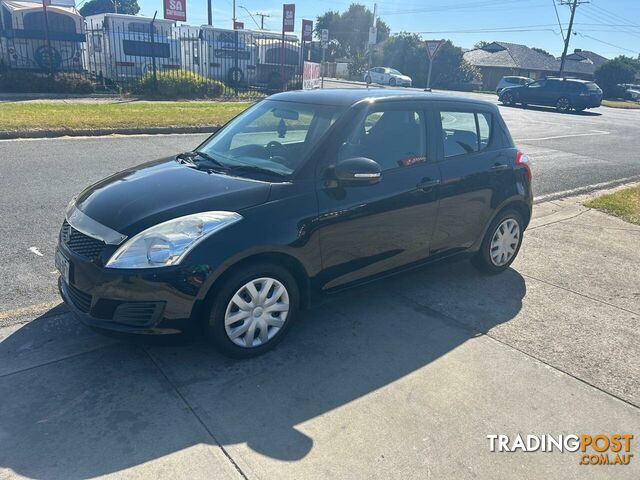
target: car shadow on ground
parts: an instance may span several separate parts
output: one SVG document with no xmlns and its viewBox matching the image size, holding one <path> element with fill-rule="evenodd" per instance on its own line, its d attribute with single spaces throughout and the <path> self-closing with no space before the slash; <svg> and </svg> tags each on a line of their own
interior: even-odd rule
<svg viewBox="0 0 640 480">
<path fill-rule="evenodd" d="M 199 338 L 189 342 L 123 341 L 98 335 L 73 320 L 68 314 L 44 315 L 16 330 L 0 344 L 0 363 L 8 362 L 0 374 L 0 472 L 4 468 L 32 478 L 85 478 L 124 470 L 203 443 L 229 445 L 245 443 L 253 450 L 276 460 L 295 461 L 304 458 L 314 447 L 314 438 L 302 432 L 299 425 L 373 393 L 434 362 L 471 339 L 517 316 L 527 289 L 523 277 L 513 269 L 492 277 L 480 275 L 465 262 L 441 265 L 400 275 L 342 294 L 306 312 L 279 348 L 258 358 L 241 361 L 224 358 Z M 15 358 L 21 358 L 21 367 L 10 370 Z M 40 360 L 29 364 L 29 354 Z"/>
<path fill-rule="evenodd" d="M 590 117 L 595 117 L 600 116 L 603 114 L 596 111 L 590 110 L 579 111 L 571 110 L 567 112 L 559 112 L 553 107 L 538 106 L 532 105 L 528 105 L 525 107 L 519 104 L 515 105 L 508 105 L 501 103 L 499 105 L 504 107 L 513 108 L 551 113 L 554 113 L 560 115 L 570 115 Z"/>
</svg>

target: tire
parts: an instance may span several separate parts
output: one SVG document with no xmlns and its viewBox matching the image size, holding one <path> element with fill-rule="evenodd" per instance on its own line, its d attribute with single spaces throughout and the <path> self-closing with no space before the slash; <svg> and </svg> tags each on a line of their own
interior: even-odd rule
<svg viewBox="0 0 640 480">
<path fill-rule="evenodd" d="M 370 84 L 371 84 L 371 78 L 368 74 L 365 78 L 365 83 Z"/>
<path fill-rule="evenodd" d="M 389 86 L 396 86 L 396 80 L 395 78 L 391 78 L 389 81 Z"/>
<path fill-rule="evenodd" d="M 557 111 L 561 113 L 565 113 L 569 111 L 571 108 L 571 106 L 568 98 L 564 97 L 562 97 L 558 99 L 558 100 L 555 107 Z"/>
<path fill-rule="evenodd" d="M 479 251 L 471 259 L 473 265 L 479 270 L 484 273 L 491 274 L 497 274 L 507 269 L 513 262 L 517 256 L 523 240 L 523 227 L 524 223 L 521 214 L 514 210 L 506 210 L 498 215 L 492 222 L 485 235 Z M 511 256 L 507 256 L 501 257 L 499 250 L 492 246 L 494 238 L 503 227 L 507 229 L 514 224 L 508 222 L 515 222 L 518 228 L 518 239 L 515 248 L 511 245 L 512 251 Z M 508 242 L 511 237 L 506 237 L 504 241 Z M 494 256 L 498 256 L 498 261 L 495 260 Z M 508 245 L 508 243 L 503 243 L 502 245 Z M 498 244 L 501 241 L 497 240 Z"/>
<path fill-rule="evenodd" d="M 238 268 L 226 277 L 209 303 L 208 314 L 206 318 L 206 330 L 211 343 L 225 355 L 236 358 L 248 358 L 260 355 L 274 348 L 288 332 L 298 313 L 300 301 L 299 290 L 296 280 L 288 270 L 276 264 L 262 263 Z M 269 289 L 263 301 L 253 300 L 250 291 L 245 287 L 254 282 L 255 295 L 261 296 L 264 287 Z M 235 314 L 239 319 L 228 325 L 229 318 Z M 282 286 L 285 291 L 274 300 L 274 295 L 278 294 Z M 247 308 L 242 309 L 237 305 L 243 301 Z M 235 332 L 235 342 L 231 337 Z M 269 307 L 275 310 L 268 313 Z M 251 332 L 253 337 L 247 338 Z M 253 344 L 248 346 L 252 338 Z"/>
<path fill-rule="evenodd" d="M 505 92 L 502 96 L 500 100 L 504 105 L 513 106 L 515 103 L 513 95 L 511 92 Z"/>
<path fill-rule="evenodd" d="M 233 67 L 228 70 L 227 77 L 227 81 L 229 85 L 233 86 L 237 86 L 241 84 L 244 80 L 244 72 L 239 68 Z"/>
</svg>

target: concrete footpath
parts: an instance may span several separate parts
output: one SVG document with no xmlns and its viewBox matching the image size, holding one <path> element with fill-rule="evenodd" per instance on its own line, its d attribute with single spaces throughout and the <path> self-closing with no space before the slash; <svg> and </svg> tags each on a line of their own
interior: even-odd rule
<svg viewBox="0 0 640 480">
<path fill-rule="evenodd" d="M 582 197 L 539 203 L 514 268 L 496 277 L 481 276 L 466 262 L 439 266 L 399 276 L 340 296 L 308 312 L 276 351 L 250 361 L 233 361 L 222 357 L 202 342 L 142 342 L 98 335 L 78 324 L 59 307 L 29 321 L 0 328 L 0 478 L 72 479 L 94 477 L 127 478 L 254 479 L 411 479 L 640 478 L 640 228 L 580 205 Z M 633 433 L 630 465 L 580 465 L 581 452 L 491 453 L 487 435 L 596 434 Z"/>
</svg>

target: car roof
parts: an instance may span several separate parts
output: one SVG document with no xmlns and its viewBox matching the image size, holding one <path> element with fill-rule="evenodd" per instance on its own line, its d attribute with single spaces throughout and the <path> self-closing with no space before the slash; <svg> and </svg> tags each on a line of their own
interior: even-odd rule
<svg viewBox="0 0 640 480">
<path fill-rule="evenodd" d="M 487 101 L 465 97 L 425 92 L 377 88 L 373 89 L 355 88 L 343 88 L 339 89 L 327 89 L 297 90 L 275 94 L 267 98 L 274 100 L 338 106 L 349 106 L 364 101 L 440 101 L 455 102 L 460 104 L 496 107 L 493 103 Z"/>
<path fill-rule="evenodd" d="M 589 83 L 594 83 L 593 80 L 586 80 L 574 78 L 570 78 L 552 77 L 546 77 L 547 80 L 556 80 L 573 82 L 586 84 Z"/>
</svg>

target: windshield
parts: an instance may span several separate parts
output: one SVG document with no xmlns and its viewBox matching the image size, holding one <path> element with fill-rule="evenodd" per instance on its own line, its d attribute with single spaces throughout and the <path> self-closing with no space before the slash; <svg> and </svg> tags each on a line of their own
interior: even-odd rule
<svg viewBox="0 0 640 480">
<path fill-rule="evenodd" d="M 247 172 L 256 172 L 261 171 L 281 176 L 288 176 L 296 170 L 329 127 L 333 124 L 343 109 L 339 107 L 272 100 L 265 100 L 252 107 L 235 119 L 222 130 L 199 147 L 198 151 L 216 162 L 221 167 Z"/>
<path fill-rule="evenodd" d="M 400 72 L 397 70 L 390 68 L 389 70 L 388 68 L 388 73 L 393 74 L 402 75 L 401 72 Z"/>
</svg>

